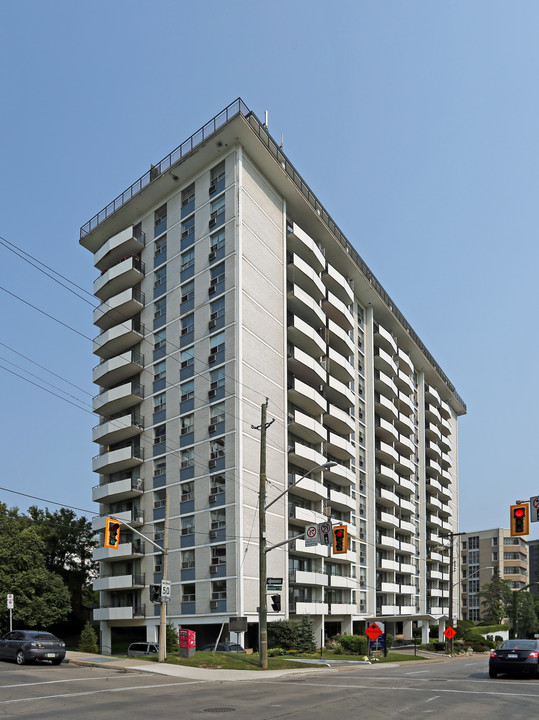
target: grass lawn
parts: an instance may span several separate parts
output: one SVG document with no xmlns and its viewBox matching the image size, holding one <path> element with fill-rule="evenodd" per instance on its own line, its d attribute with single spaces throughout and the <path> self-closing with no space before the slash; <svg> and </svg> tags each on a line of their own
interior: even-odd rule
<svg viewBox="0 0 539 720">
<path fill-rule="evenodd" d="M 258 654 L 248 654 L 228 652 L 222 652 L 198 651 L 192 658 L 180 658 L 175 654 L 167 656 L 167 663 L 193 667 L 216 669 L 249 670 L 260 671 Z M 286 656 L 268 657 L 268 669 L 290 669 L 306 667 L 314 667 L 312 662 L 307 663 L 297 662 L 303 658 L 310 660 L 320 660 L 320 653 L 310 655 L 304 655 L 298 654 Z M 388 653 L 387 659 L 382 656 L 377 662 L 382 663 L 421 660 L 421 656 L 417 656 L 401 653 Z M 364 660 L 362 656 L 354 655 L 337 655 L 330 651 L 323 651 L 321 666 L 325 660 L 356 661 Z M 157 662 L 157 656 L 149 656 L 145 658 L 136 658 L 137 662 L 143 660 Z M 288 660 L 295 657 L 293 661 Z"/>
</svg>

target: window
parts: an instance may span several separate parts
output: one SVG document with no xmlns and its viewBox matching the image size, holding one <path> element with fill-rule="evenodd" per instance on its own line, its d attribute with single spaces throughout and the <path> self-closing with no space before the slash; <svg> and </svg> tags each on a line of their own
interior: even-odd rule
<svg viewBox="0 0 539 720">
<path fill-rule="evenodd" d="M 181 552 L 181 569 L 191 569 L 195 567 L 195 551 L 191 549 L 189 550 L 185 550 Z"/>
<path fill-rule="evenodd" d="M 479 550 L 472 550 L 468 552 L 468 565 L 478 565 L 479 563 Z"/>
<path fill-rule="evenodd" d="M 191 516 L 181 517 L 181 535 L 189 535 L 194 534 L 195 530 L 195 524 L 194 515 L 189 515 Z"/>
<path fill-rule="evenodd" d="M 166 458 L 162 458 L 153 462 L 153 476 L 156 477 L 166 474 Z"/>
<path fill-rule="evenodd" d="M 166 296 L 155 301 L 154 306 L 154 320 L 166 316 Z"/>
<path fill-rule="evenodd" d="M 183 190 L 182 191 L 182 217 L 184 217 L 183 210 L 185 208 L 189 205 L 194 207 L 195 203 L 195 184 L 193 184 Z"/>
<path fill-rule="evenodd" d="M 226 564 L 226 545 L 216 545 L 211 548 L 211 564 L 215 565 Z"/>
<path fill-rule="evenodd" d="M 166 287 L 166 266 L 164 266 L 155 271 L 154 276 L 154 293 L 156 290 L 160 290 Z"/>
<path fill-rule="evenodd" d="M 211 600 L 221 600 L 226 599 L 227 595 L 226 594 L 226 580 L 221 580 L 219 581 L 213 581 L 211 584 Z"/>
<path fill-rule="evenodd" d="M 492 552 L 492 561 L 498 561 L 498 552 Z"/>
<path fill-rule="evenodd" d="M 468 538 L 468 549 L 471 550 L 475 550 L 479 549 L 479 536 L 473 536 Z"/>
<path fill-rule="evenodd" d="M 154 252 L 154 257 L 156 261 L 163 261 L 166 259 L 167 241 L 167 236 L 165 235 L 155 241 Z"/>
<path fill-rule="evenodd" d="M 194 298 L 194 281 L 190 281 L 181 286 L 181 303 L 186 302 Z"/>
<path fill-rule="evenodd" d="M 224 387 L 225 383 L 225 370 L 224 366 L 210 372 L 210 385 L 211 389 L 215 390 L 219 388 Z"/>
<path fill-rule="evenodd" d="M 194 398 L 194 380 L 190 380 L 180 385 L 180 402 L 185 402 Z"/>
<path fill-rule="evenodd" d="M 154 334 L 154 351 L 162 349 L 165 349 L 166 345 L 166 329 L 162 329 Z"/>
<path fill-rule="evenodd" d="M 225 244 L 225 229 L 223 228 L 210 236 L 210 252 L 214 252 L 216 253 L 219 249 L 224 248 Z"/>
<path fill-rule="evenodd" d="M 157 573 L 161 573 L 163 570 L 163 555 L 157 555 L 155 556 L 154 557 L 154 572 Z"/>
<path fill-rule="evenodd" d="M 225 195 L 223 195 L 211 202 L 210 211 L 210 217 L 209 226 L 210 228 L 221 225 L 225 222 Z"/>
<path fill-rule="evenodd" d="M 184 316 L 181 321 L 181 336 L 185 335 L 191 332 L 193 332 L 194 328 L 194 313 Z"/>
<path fill-rule="evenodd" d="M 210 304 L 210 320 L 215 320 L 225 315 L 225 297 L 223 296 L 218 299 L 214 301 Z"/>
<path fill-rule="evenodd" d="M 225 346 L 225 332 L 220 332 L 210 337 L 210 354 L 215 354 L 222 350 L 224 350 Z"/>
<path fill-rule="evenodd" d="M 189 239 L 194 240 L 195 222 L 195 216 L 193 215 L 186 221 L 182 222 L 181 229 L 182 230 L 181 237 L 182 241 Z"/>
<path fill-rule="evenodd" d="M 210 479 L 210 494 L 221 494 L 225 492 L 225 485 L 226 481 L 224 475 L 213 475 Z"/>
<path fill-rule="evenodd" d="M 195 584 L 182 584 L 181 587 L 181 598 L 182 602 L 195 602 Z"/>
<path fill-rule="evenodd" d="M 193 267 L 194 267 L 194 249 L 192 248 L 185 251 L 181 256 L 181 271 L 183 272 Z"/>
<path fill-rule="evenodd" d="M 164 508 L 166 505 L 166 490 L 162 489 L 154 492 L 154 503 L 153 508 L 156 509 Z"/>
<path fill-rule="evenodd" d="M 225 162 L 224 160 L 213 168 L 210 173 L 210 186 L 209 191 L 210 195 L 215 193 L 220 192 L 224 189 L 225 179 Z"/>
<path fill-rule="evenodd" d="M 160 443 L 164 443 L 166 440 L 166 426 L 164 424 L 154 428 L 154 446 Z"/>
<path fill-rule="evenodd" d="M 498 544 L 498 539 L 497 537 L 493 537 L 492 540 L 492 546 L 497 546 Z"/>
<path fill-rule="evenodd" d="M 166 203 L 163 205 L 154 212 L 154 237 L 156 237 L 167 230 L 167 207 Z"/>
<path fill-rule="evenodd" d="M 180 468 L 182 469 L 189 468 L 194 466 L 194 448 L 188 448 L 190 449 L 181 450 L 180 457 Z"/>
<path fill-rule="evenodd" d="M 216 424 L 225 421 L 225 403 L 221 402 L 214 405 L 210 406 L 210 424 Z"/>
<path fill-rule="evenodd" d="M 194 346 L 190 347 L 185 350 L 181 351 L 180 358 L 181 368 L 192 367 L 194 364 Z"/>
<path fill-rule="evenodd" d="M 154 381 L 162 380 L 166 378 L 166 361 L 162 360 L 164 361 L 159 362 L 154 365 Z"/>
<path fill-rule="evenodd" d="M 216 440 L 212 440 L 210 443 L 210 459 L 217 459 L 225 456 L 225 450 L 224 446 L 225 444 L 224 437 Z"/>
<path fill-rule="evenodd" d="M 184 416 L 180 418 L 180 431 L 182 435 L 194 432 L 194 414 Z"/>
<path fill-rule="evenodd" d="M 226 510 L 223 508 L 219 509 L 210 511 L 210 529 L 213 530 L 222 529 L 226 527 Z"/>
<path fill-rule="evenodd" d="M 180 502 L 185 502 L 193 500 L 194 496 L 194 483 L 191 481 L 183 483 L 180 487 Z"/>
<path fill-rule="evenodd" d="M 166 410 L 166 393 L 161 393 L 158 395 L 154 396 L 154 413 Z"/>
<path fill-rule="evenodd" d="M 478 593 L 480 588 L 479 585 L 479 579 L 470 579 L 468 583 L 469 591 L 469 593 Z"/>
<path fill-rule="evenodd" d="M 224 262 L 210 268 L 210 274 L 211 280 L 210 285 L 213 287 L 217 285 L 225 279 L 225 263 Z"/>
</svg>

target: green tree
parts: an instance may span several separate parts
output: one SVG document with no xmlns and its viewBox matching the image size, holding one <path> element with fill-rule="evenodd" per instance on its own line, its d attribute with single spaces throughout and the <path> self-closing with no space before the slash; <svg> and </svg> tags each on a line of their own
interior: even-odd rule
<svg viewBox="0 0 539 720">
<path fill-rule="evenodd" d="M 61 577 L 46 567 L 43 541 L 25 516 L 19 514 L 18 508 L 8 509 L 5 504 L 0 503 L 0 597 L 12 592 L 14 596 L 13 625 L 21 627 L 44 627 L 66 620 L 70 610 L 70 594 Z M 9 623 L 9 613 L 5 605 L 0 602 L 0 623 L 6 630 Z"/>
<path fill-rule="evenodd" d="M 296 636 L 296 648 L 298 652 L 307 653 L 316 653 L 316 645 L 314 637 L 313 626 L 309 616 L 307 615 L 303 615 L 300 623 L 297 627 Z"/>
<path fill-rule="evenodd" d="M 82 631 L 78 647 L 78 651 L 82 652 L 95 653 L 99 653 L 98 640 L 97 635 L 90 621 L 87 621 Z"/>
<path fill-rule="evenodd" d="M 169 654 L 178 653 L 179 648 L 178 635 L 178 630 L 172 622 L 168 622 L 165 629 L 166 631 L 166 647 L 167 655 Z"/>
<path fill-rule="evenodd" d="M 503 619 L 510 616 L 512 604 L 512 592 L 509 584 L 500 577 L 498 568 L 496 568 L 493 575 L 491 582 L 484 585 L 479 594 L 483 599 L 481 604 L 484 609 L 486 618 L 489 622 L 501 623 Z"/>
<path fill-rule="evenodd" d="M 90 522 L 83 516 L 79 518 L 73 510 L 64 507 L 51 513 L 48 508 L 44 510 L 32 505 L 27 512 L 43 542 L 45 564 L 48 570 L 57 574 L 63 579 L 70 591 L 73 611 L 76 619 L 81 619 L 84 599 L 91 592 L 91 582 L 96 573 L 97 564 L 93 560 L 93 550 L 98 544 Z"/>
<path fill-rule="evenodd" d="M 531 636 L 539 631 L 539 622 L 535 610 L 535 606 L 533 596 L 528 592 L 518 592 L 517 599 L 518 606 L 517 610 L 518 614 L 518 623 L 519 635 L 524 637 Z"/>
</svg>

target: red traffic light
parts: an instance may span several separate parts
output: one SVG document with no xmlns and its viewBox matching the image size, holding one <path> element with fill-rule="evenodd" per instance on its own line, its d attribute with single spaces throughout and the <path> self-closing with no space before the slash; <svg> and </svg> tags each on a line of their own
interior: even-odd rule
<svg viewBox="0 0 539 720">
<path fill-rule="evenodd" d="M 521 507 L 514 510 L 514 516 L 517 518 L 521 518 L 525 516 L 525 512 L 523 508 L 522 509 Z"/>
<path fill-rule="evenodd" d="M 510 531 L 512 537 L 525 535 L 529 535 L 529 508 L 527 503 L 521 503 L 511 506 L 510 523 Z"/>
</svg>

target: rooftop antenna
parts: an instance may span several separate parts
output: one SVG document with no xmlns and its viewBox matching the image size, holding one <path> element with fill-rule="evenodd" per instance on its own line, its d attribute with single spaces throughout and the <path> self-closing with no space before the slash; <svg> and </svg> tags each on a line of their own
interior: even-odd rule
<svg viewBox="0 0 539 720">
<path fill-rule="evenodd" d="M 265 110 L 265 120 L 264 125 L 267 129 L 268 127 L 268 110 Z"/>
<path fill-rule="evenodd" d="M 281 133 L 281 140 L 280 149 L 283 149 L 284 145 L 284 133 Z"/>
</svg>

